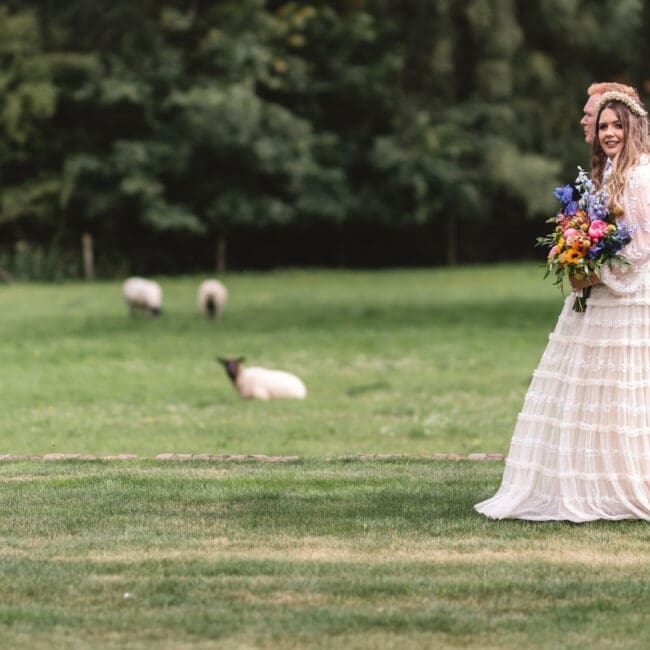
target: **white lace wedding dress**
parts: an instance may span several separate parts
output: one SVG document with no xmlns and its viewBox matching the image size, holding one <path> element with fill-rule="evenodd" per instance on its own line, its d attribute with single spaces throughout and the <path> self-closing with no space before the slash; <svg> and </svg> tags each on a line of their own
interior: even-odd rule
<svg viewBox="0 0 650 650">
<path fill-rule="evenodd" d="M 530 520 L 563 520 L 582 522 L 599 519 L 650 519 L 650 159 L 643 157 L 640 165 L 631 170 L 622 203 L 623 219 L 634 228 L 631 241 L 622 251 L 634 266 L 601 272 L 602 284 L 593 288 L 584 313 L 572 311 L 574 296 L 568 297 L 539 365 L 534 374 L 514 431 L 501 486 L 495 496 L 476 505 L 477 511 L 491 518 L 516 518 Z"/>
</svg>

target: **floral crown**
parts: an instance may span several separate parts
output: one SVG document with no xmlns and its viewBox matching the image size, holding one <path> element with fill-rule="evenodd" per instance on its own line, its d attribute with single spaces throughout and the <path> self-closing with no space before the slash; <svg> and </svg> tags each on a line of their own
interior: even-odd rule
<svg viewBox="0 0 650 650">
<path fill-rule="evenodd" d="M 602 96 L 597 105 L 598 112 L 607 103 L 611 101 L 616 101 L 625 104 L 631 112 L 642 117 L 649 115 L 643 106 L 628 94 L 618 91 L 607 91 Z"/>
</svg>

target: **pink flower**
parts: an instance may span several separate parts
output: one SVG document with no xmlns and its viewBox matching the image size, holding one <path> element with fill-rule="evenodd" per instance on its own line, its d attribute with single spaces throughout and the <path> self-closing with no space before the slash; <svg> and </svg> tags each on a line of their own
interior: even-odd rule
<svg viewBox="0 0 650 650">
<path fill-rule="evenodd" d="M 594 220 L 591 224 L 589 228 L 588 233 L 591 239 L 595 241 L 599 241 L 600 239 L 605 238 L 609 234 L 608 225 L 607 223 L 601 220 Z"/>
<path fill-rule="evenodd" d="M 568 229 L 564 231 L 563 235 L 565 239 L 569 240 L 569 238 L 574 237 L 582 233 L 578 230 L 574 228 L 568 228 Z"/>
<path fill-rule="evenodd" d="M 557 245 L 554 245 L 550 250 L 548 254 L 548 259 L 551 260 L 557 255 L 559 248 Z"/>
</svg>

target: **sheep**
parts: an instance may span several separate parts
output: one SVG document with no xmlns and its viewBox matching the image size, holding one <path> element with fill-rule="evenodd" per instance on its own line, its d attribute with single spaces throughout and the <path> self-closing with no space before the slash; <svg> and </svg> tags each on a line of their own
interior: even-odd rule
<svg viewBox="0 0 650 650">
<path fill-rule="evenodd" d="M 288 398 L 305 399 L 307 392 L 305 386 L 297 376 L 288 372 L 277 370 L 272 370 L 260 367 L 243 367 L 244 357 L 234 358 L 217 358 L 224 367 L 227 374 L 241 398 L 266 400 L 274 398 Z"/>
<path fill-rule="evenodd" d="M 136 309 L 148 310 L 153 317 L 157 317 L 161 313 L 162 305 L 162 291 L 160 286 L 157 282 L 139 277 L 130 277 L 123 283 L 123 297 L 129 309 L 130 314 L 133 315 Z"/>
<path fill-rule="evenodd" d="M 228 295 L 227 289 L 221 282 L 215 279 L 207 279 L 200 284 L 197 297 L 199 310 L 205 317 L 216 320 L 220 317 L 226 302 Z"/>
</svg>

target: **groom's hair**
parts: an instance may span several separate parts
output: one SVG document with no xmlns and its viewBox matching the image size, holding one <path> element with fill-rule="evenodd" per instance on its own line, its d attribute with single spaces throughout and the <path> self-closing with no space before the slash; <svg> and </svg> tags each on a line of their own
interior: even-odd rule
<svg viewBox="0 0 650 650">
<path fill-rule="evenodd" d="M 590 85 L 587 90 L 588 96 L 597 95 L 603 95 L 604 93 L 614 91 L 623 93 L 629 96 L 639 103 L 641 101 L 636 89 L 628 85 L 616 82 L 595 82 Z"/>
</svg>

